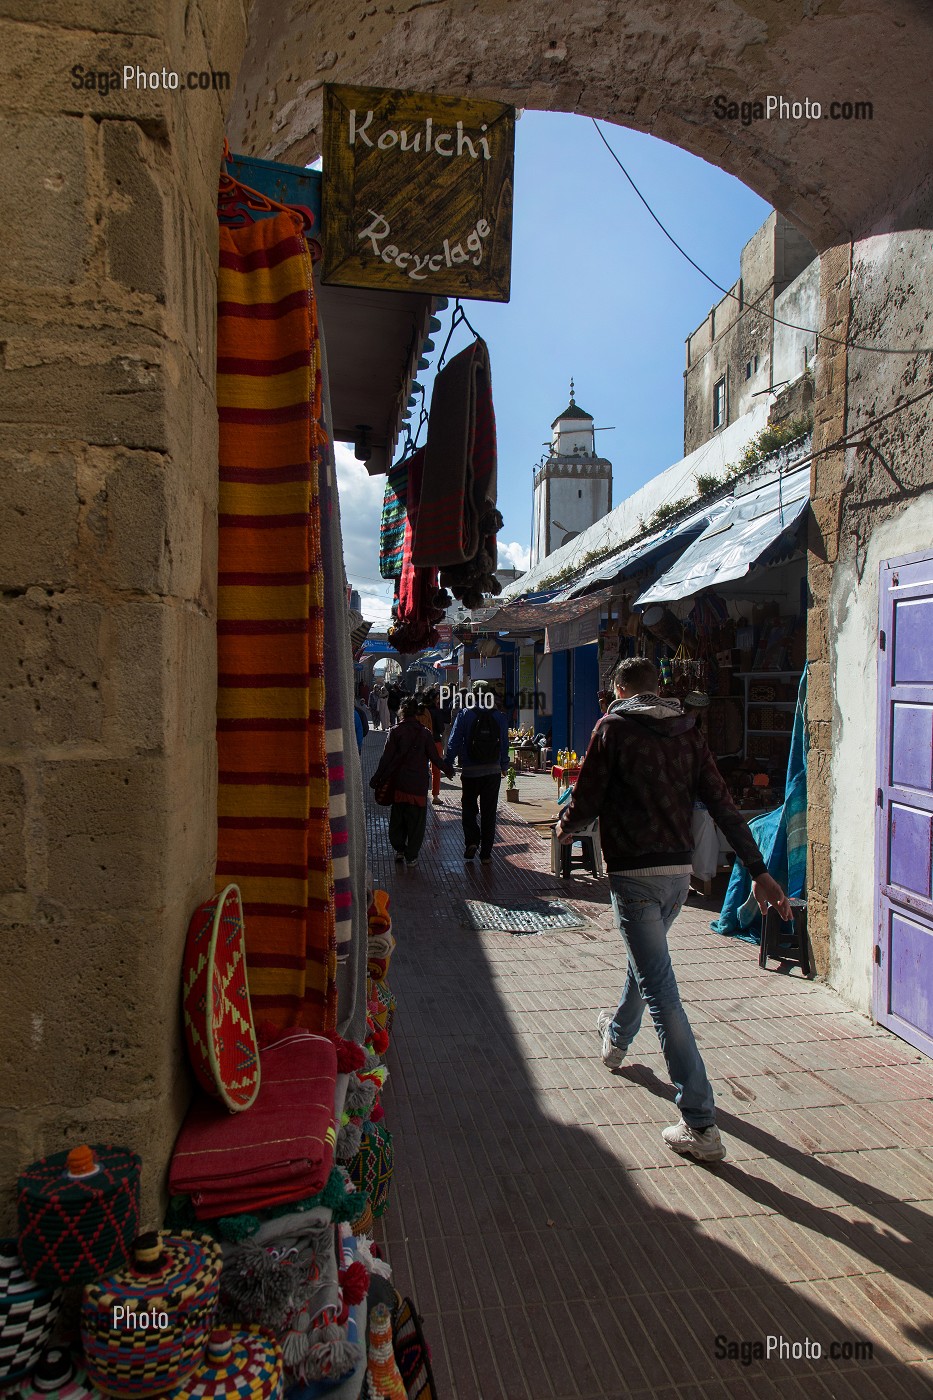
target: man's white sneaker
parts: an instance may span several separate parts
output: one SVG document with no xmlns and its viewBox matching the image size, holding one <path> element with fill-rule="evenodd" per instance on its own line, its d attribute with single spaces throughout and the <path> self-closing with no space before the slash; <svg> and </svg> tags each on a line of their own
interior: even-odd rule
<svg viewBox="0 0 933 1400">
<path fill-rule="evenodd" d="M 610 1069 L 617 1069 L 623 1064 L 626 1052 L 616 1047 L 611 1039 L 610 1026 L 615 1013 L 611 1010 L 605 1010 L 600 1012 L 597 1018 L 597 1029 L 601 1038 L 601 1058 L 604 1065 Z"/>
<path fill-rule="evenodd" d="M 714 1125 L 699 1131 L 682 1120 L 677 1124 L 662 1130 L 662 1137 L 668 1147 L 682 1155 L 688 1155 L 699 1161 L 722 1161 L 726 1155 L 726 1149 L 722 1142 L 718 1128 Z"/>
</svg>

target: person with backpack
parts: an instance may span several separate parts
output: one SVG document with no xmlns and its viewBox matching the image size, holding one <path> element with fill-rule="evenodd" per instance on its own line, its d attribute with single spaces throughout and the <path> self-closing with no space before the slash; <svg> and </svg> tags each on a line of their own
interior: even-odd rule
<svg viewBox="0 0 933 1400">
<path fill-rule="evenodd" d="M 613 675 L 616 699 L 594 729 L 575 787 L 555 829 L 558 839 L 568 845 L 576 832 L 599 819 L 601 846 L 609 878 L 612 906 L 627 951 L 627 974 L 618 1008 L 601 1011 L 596 1019 L 602 1063 L 613 1071 L 621 1066 L 647 1007 L 658 1035 L 681 1115 L 680 1123 L 662 1130 L 662 1139 L 673 1151 L 705 1162 L 721 1160 L 727 1154 L 716 1125 L 713 1090 L 681 1000 L 668 949 L 667 933 L 686 900 L 692 868 L 692 817 L 697 796 L 702 800 L 752 876 L 752 892 L 763 914 L 771 904 L 786 921 L 792 916 L 785 892 L 771 876 L 748 825 L 735 806 L 693 714 L 685 714 L 679 701 L 658 696 L 658 671 L 650 660 L 640 657 L 620 660 Z"/>
<path fill-rule="evenodd" d="M 421 703 L 414 696 L 408 696 L 401 703 L 401 721 L 392 729 L 375 772 L 370 780 L 370 786 L 376 790 L 376 801 L 385 801 L 379 790 L 383 789 L 387 800 L 391 803 L 388 834 L 397 865 L 404 863 L 410 868 L 416 866 L 426 827 L 427 805 L 430 766 L 441 766 L 449 778 L 453 776 L 453 766 L 438 756 L 432 736 L 419 717 Z"/>
<path fill-rule="evenodd" d="M 465 704 L 458 710 L 448 740 L 445 758 L 449 764 L 459 759 L 462 786 L 461 805 L 466 860 L 474 859 L 478 849 L 482 864 L 490 864 L 492 857 L 500 786 L 509 764 L 508 730 L 505 717 L 498 705 L 490 706 L 482 702 L 493 691 L 485 682 L 475 682 L 472 691 L 472 704 Z"/>
</svg>

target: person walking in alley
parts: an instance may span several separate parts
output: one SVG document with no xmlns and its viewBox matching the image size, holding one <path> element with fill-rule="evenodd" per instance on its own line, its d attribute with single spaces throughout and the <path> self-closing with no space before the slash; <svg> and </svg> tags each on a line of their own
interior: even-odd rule
<svg viewBox="0 0 933 1400">
<path fill-rule="evenodd" d="M 398 865 L 404 861 L 409 868 L 416 865 L 425 833 L 431 765 L 442 767 L 449 777 L 453 776 L 453 766 L 439 757 L 431 734 L 419 718 L 420 702 L 413 697 L 408 697 L 401 704 L 401 722 L 392 728 L 379 763 L 369 785 L 375 789 L 385 783 L 391 784 L 392 796 L 389 823 L 389 838 Z"/>
<path fill-rule="evenodd" d="M 389 727 L 394 727 L 398 721 L 400 707 L 403 697 L 403 692 L 400 686 L 393 682 L 387 686 L 387 703 L 389 718 Z"/>
<path fill-rule="evenodd" d="M 628 953 L 628 971 L 618 1008 L 601 1012 L 597 1021 L 603 1063 L 610 1069 L 619 1068 L 639 1028 L 646 1004 L 658 1035 L 682 1120 L 661 1135 L 670 1149 L 703 1161 L 719 1161 L 726 1155 L 716 1123 L 713 1092 L 680 997 L 668 949 L 667 932 L 686 900 L 692 865 L 692 816 L 696 797 L 700 797 L 751 874 L 753 894 L 763 914 L 773 904 L 783 919 L 792 917 L 786 894 L 770 875 L 752 833 L 733 802 L 693 715 L 685 715 L 679 701 L 658 696 L 658 670 L 645 658 L 623 658 L 613 675 L 616 700 L 595 727 L 572 797 L 557 824 L 555 833 L 563 843 L 598 818 L 614 913 Z"/>
<path fill-rule="evenodd" d="M 425 691 L 423 696 L 424 712 L 421 722 L 426 723 L 426 715 L 439 757 L 443 756 L 443 742 L 444 720 L 439 704 L 437 688 L 432 687 Z M 440 805 L 440 781 L 441 771 L 439 767 L 433 767 L 432 772 L 432 802 L 436 805 Z"/>
<path fill-rule="evenodd" d="M 461 808 L 466 860 L 473 859 L 479 849 L 481 863 L 491 863 L 501 780 L 508 768 L 508 731 L 505 717 L 498 705 L 483 704 L 493 692 L 484 682 L 475 682 L 472 692 L 472 704 L 465 704 L 458 710 L 449 736 L 445 757 L 449 764 L 459 759 L 462 785 Z"/>
</svg>

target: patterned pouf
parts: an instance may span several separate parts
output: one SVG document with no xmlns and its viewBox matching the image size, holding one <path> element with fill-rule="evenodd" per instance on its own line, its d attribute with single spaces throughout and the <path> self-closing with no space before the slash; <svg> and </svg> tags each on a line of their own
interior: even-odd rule
<svg viewBox="0 0 933 1400">
<path fill-rule="evenodd" d="M 26 1376 L 35 1364 L 45 1346 L 59 1311 L 61 1300 L 60 1292 L 42 1287 L 29 1278 L 21 1267 L 15 1239 L 1 1239 L 0 1244 L 0 1384 Z"/>
<path fill-rule="evenodd" d="M 44 1158 L 30 1166 L 18 1180 L 19 1257 L 28 1276 L 48 1286 L 89 1282 L 128 1260 L 131 1243 L 139 1228 L 139 1195 L 141 1160 L 137 1154 L 115 1146 L 82 1146 Z"/>
<path fill-rule="evenodd" d="M 102 1400 L 102 1393 L 92 1386 L 84 1371 L 78 1368 L 68 1350 L 56 1347 L 47 1349 L 42 1355 L 32 1375 L 30 1383 L 18 1389 L 15 1394 L 16 1400 Z"/>
<path fill-rule="evenodd" d="M 85 1288 L 81 1319 L 81 1333 L 90 1380 L 109 1395 L 128 1398 L 159 1396 L 182 1385 L 204 1357 L 217 1306 L 222 1259 L 220 1248 L 213 1240 L 185 1232 L 163 1236 L 153 1232 L 135 1240 L 133 1264 Z"/>
<path fill-rule="evenodd" d="M 190 1059 L 197 1081 L 207 1094 L 220 1099 L 231 1111 L 245 1110 L 254 1102 L 260 1087 L 260 1063 L 248 989 L 243 916 L 239 888 L 231 883 L 218 895 L 198 907 L 190 921 L 185 950 L 182 981 L 185 1036 Z"/>
<path fill-rule="evenodd" d="M 350 1177 L 355 1186 L 368 1197 L 373 1216 L 379 1218 L 387 1208 L 394 1161 L 392 1135 L 381 1123 L 364 1122 L 361 1149 L 348 1168 Z"/>
</svg>

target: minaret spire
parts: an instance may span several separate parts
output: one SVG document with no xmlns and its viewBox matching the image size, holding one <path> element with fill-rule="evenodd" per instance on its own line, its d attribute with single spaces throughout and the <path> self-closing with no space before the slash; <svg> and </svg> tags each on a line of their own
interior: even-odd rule
<svg viewBox="0 0 933 1400">
<path fill-rule="evenodd" d="M 570 383 L 570 405 L 575 407 L 575 391 L 574 380 L 571 376 Z"/>
</svg>

